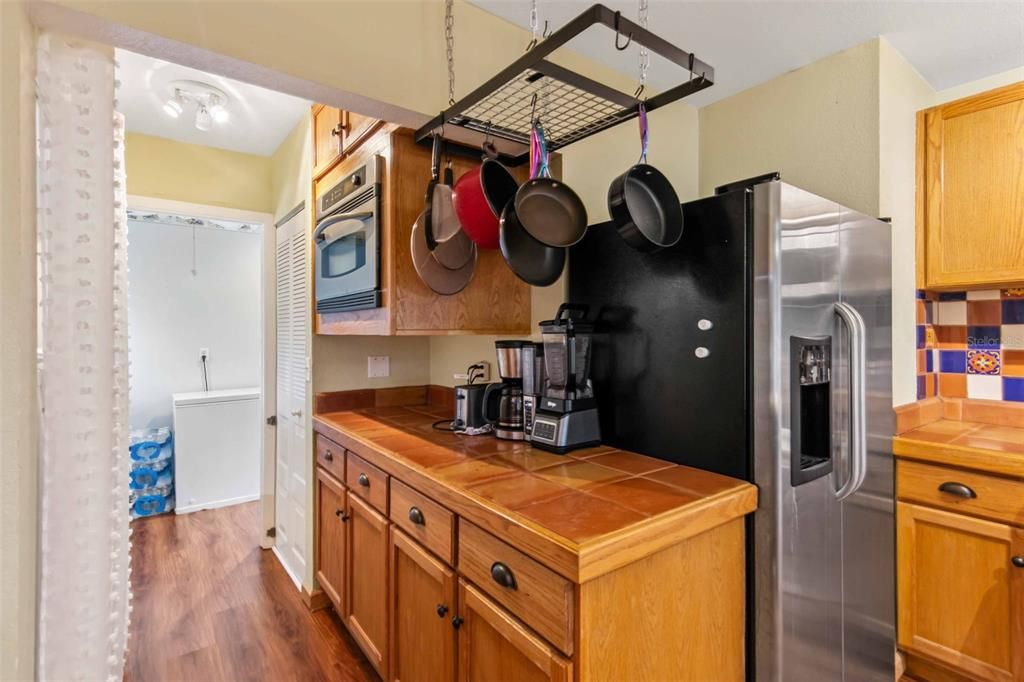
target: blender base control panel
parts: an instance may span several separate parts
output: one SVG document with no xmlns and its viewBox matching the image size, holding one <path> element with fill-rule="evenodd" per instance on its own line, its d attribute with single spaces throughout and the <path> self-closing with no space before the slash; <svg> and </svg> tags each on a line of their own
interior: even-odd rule
<svg viewBox="0 0 1024 682">
<path fill-rule="evenodd" d="M 546 441 L 551 443 L 555 443 L 556 432 L 557 428 L 555 423 L 545 421 L 535 420 L 533 424 L 532 435 L 533 439 Z"/>
</svg>

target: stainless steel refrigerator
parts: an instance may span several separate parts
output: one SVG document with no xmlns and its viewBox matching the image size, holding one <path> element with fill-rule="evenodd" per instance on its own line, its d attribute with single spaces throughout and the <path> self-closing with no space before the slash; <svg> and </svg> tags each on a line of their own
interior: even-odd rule
<svg viewBox="0 0 1024 682">
<path fill-rule="evenodd" d="M 891 378 L 891 226 L 768 176 L 721 187 L 715 196 L 684 204 L 684 237 L 677 246 L 652 254 L 638 253 L 623 243 L 610 223 L 592 226 L 586 238 L 570 251 L 569 299 L 590 305 L 596 316 L 593 376 L 604 441 L 650 455 L 751 480 L 759 487 L 759 509 L 748 521 L 748 679 L 763 681 L 842 680 L 852 681 L 893 680 L 895 641 L 895 545 Z"/>
</svg>

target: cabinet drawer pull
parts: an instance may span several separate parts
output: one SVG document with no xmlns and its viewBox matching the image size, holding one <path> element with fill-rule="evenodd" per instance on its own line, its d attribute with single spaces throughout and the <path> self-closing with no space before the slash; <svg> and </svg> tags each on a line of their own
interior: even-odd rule
<svg viewBox="0 0 1024 682">
<path fill-rule="evenodd" d="M 414 524 L 419 525 L 425 525 L 425 519 L 424 515 L 420 509 L 416 506 L 412 506 L 409 510 L 408 515 L 409 520 Z"/>
<path fill-rule="evenodd" d="M 331 450 L 326 450 L 325 453 L 324 457 L 325 461 L 330 462 L 332 462 L 334 458 Z"/>
<path fill-rule="evenodd" d="M 1013 556 L 1011 561 L 1014 566 L 1018 568 L 1024 568 L 1024 556 Z"/>
<path fill-rule="evenodd" d="M 369 488 L 370 484 L 369 479 L 365 473 L 361 473 L 358 478 L 357 481 L 360 486 Z"/>
<path fill-rule="evenodd" d="M 517 584 L 514 576 L 510 568 L 506 565 L 500 562 L 494 562 L 491 567 L 491 575 L 493 580 L 498 584 L 506 588 L 513 590 L 517 590 Z"/>
<path fill-rule="evenodd" d="M 939 491 L 967 499 L 972 499 L 977 498 L 977 494 L 969 487 L 963 484 L 954 482 L 944 482 L 938 487 Z"/>
</svg>

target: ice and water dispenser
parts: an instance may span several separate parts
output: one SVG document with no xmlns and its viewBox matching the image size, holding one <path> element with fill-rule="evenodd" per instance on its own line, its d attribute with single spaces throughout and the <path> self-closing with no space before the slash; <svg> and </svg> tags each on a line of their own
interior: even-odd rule
<svg viewBox="0 0 1024 682">
<path fill-rule="evenodd" d="M 832 471 L 832 428 L 831 387 L 832 348 L 831 337 L 808 338 L 794 336 L 790 337 L 791 405 L 790 480 L 794 487 L 826 475 Z"/>
</svg>

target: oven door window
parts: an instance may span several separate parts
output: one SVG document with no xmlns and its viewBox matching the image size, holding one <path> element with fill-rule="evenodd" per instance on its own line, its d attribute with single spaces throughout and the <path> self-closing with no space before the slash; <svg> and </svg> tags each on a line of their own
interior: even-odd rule
<svg viewBox="0 0 1024 682">
<path fill-rule="evenodd" d="M 324 230 L 324 240 L 320 246 L 321 258 L 319 277 L 336 278 L 351 274 L 367 265 L 369 234 L 362 220 L 344 220 Z"/>
</svg>

